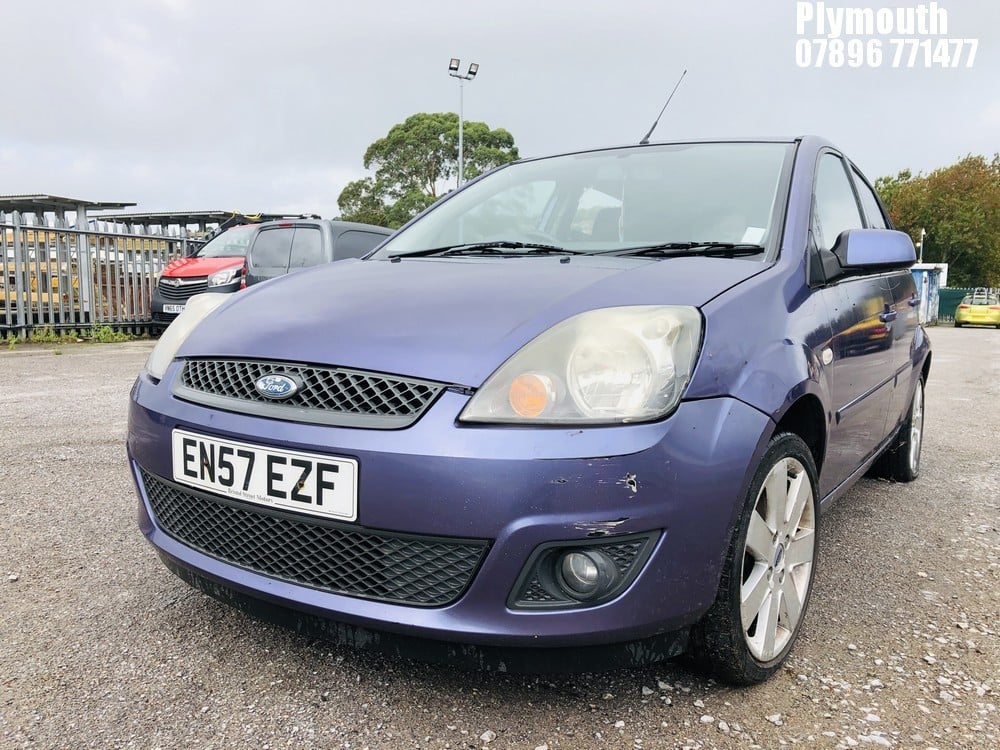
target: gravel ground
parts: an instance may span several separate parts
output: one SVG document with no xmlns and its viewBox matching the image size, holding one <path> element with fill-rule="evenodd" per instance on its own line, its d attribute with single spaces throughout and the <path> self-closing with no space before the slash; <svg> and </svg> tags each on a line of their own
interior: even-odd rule
<svg viewBox="0 0 1000 750">
<path fill-rule="evenodd" d="M 766 685 L 744 690 L 721 686 L 674 662 L 648 669 L 559 678 L 473 674 L 343 650 L 252 620 L 191 590 L 163 567 L 135 527 L 134 498 L 123 452 L 127 391 L 151 344 L 67 345 L 54 350 L 25 347 L 0 351 L 0 737 L 0 748 L 592 748 L 776 748 L 799 744 L 820 748 L 1000 748 L 1000 533 L 1000 330 L 932 328 L 935 354 L 928 390 L 923 476 L 910 486 L 865 479 L 825 516 L 817 581 L 805 628 L 786 668 Z"/>
</svg>

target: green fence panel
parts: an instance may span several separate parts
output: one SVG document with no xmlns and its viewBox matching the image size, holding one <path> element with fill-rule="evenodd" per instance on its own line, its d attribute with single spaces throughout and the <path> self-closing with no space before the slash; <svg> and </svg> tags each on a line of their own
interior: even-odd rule
<svg viewBox="0 0 1000 750">
<path fill-rule="evenodd" d="M 954 319 L 955 311 L 964 296 L 973 292 L 973 289 L 952 288 L 941 288 L 939 291 L 939 320 L 946 320 L 950 321 Z"/>
</svg>

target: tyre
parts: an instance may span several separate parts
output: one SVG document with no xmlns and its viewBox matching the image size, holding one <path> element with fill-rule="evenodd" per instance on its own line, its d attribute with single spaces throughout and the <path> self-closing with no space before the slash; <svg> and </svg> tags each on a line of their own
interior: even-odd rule
<svg viewBox="0 0 1000 750">
<path fill-rule="evenodd" d="M 957 328 L 961 328 L 962 326 L 962 324 L 957 321 L 955 321 L 953 325 Z"/>
<path fill-rule="evenodd" d="M 800 631 L 810 595 L 818 549 L 817 474 L 812 453 L 799 436 L 789 433 L 780 433 L 771 440 L 745 496 L 742 516 L 734 531 L 727 554 L 716 600 L 691 634 L 691 651 L 696 661 L 729 683 L 745 685 L 763 682 L 781 666 Z"/>
<path fill-rule="evenodd" d="M 890 445 L 877 463 L 879 475 L 898 482 L 911 482 L 919 476 L 922 443 L 924 408 L 924 385 L 922 377 L 917 383 L 906 418 Z"/>
</svg>

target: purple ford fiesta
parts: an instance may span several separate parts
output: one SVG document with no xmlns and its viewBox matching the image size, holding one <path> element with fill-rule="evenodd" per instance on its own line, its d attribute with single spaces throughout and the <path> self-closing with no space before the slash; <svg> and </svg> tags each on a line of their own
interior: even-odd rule
<svg viewBox="0 0 1000 750">
<path fill-rule="evenodd" d="M 913 480 L 919 471 L 924 387 L 931 359 L 928 340 L 918 323 L 911 239 L 894 230 L 869 183 L 845 156 L 820 138 L 651 144 L 525 160 L 497 169 L 437 202 L 367 257 L 303 271 L 239 294 L 197 296 L 162 337 L 132 391 L 127 448 L 139 497 L 140 527 L 171 571 L 202 591 L 254 614 L 345 643 L 490 669 L 579 670 L 648 663 L 689 651 L 713 672 L 736 684 L 762 681 L 780 666 L 801 629 L 816 567 L 820 513 L 872 467 L 899 481 Z"/>
</svg>

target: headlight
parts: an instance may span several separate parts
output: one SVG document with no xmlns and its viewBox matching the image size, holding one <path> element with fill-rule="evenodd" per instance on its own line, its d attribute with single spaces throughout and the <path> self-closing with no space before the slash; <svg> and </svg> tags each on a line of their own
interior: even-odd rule
<svg viewBox="0 0 1000 750">
<path fill-rule="evenodd" d="M 209 275 L 207 282 L 209 288 L 226 285 L 231 283 L 237 279 L 244 266 L 240 265 L 229 268 L 223 269 Z"/>
<path fill-rule="evenodd" d="M 161 336 L 149 357 L 145 368 L 150 375 L 158 380 L 162 378 L 181 345 L 197 326 L 201 322 L 222 303 L 233 298 L 228 294 L 216 294 L 206 293 L 191 297 L 187 302 L 183 311 L 170 324 Z"/>
<path fill-rule="evenodd" d="M 459 419 L 466 422 L 523 423 L 619 423 L 654 420 L 665 416 L 677 406 L 693 370 L 702 334 L 702 319 L 696 308 L 675 306 L 638 306 L 601 309 L 582 313 L 560 323 L 533 339 L 492 374 L 469 402 Z"/>
</svg>

